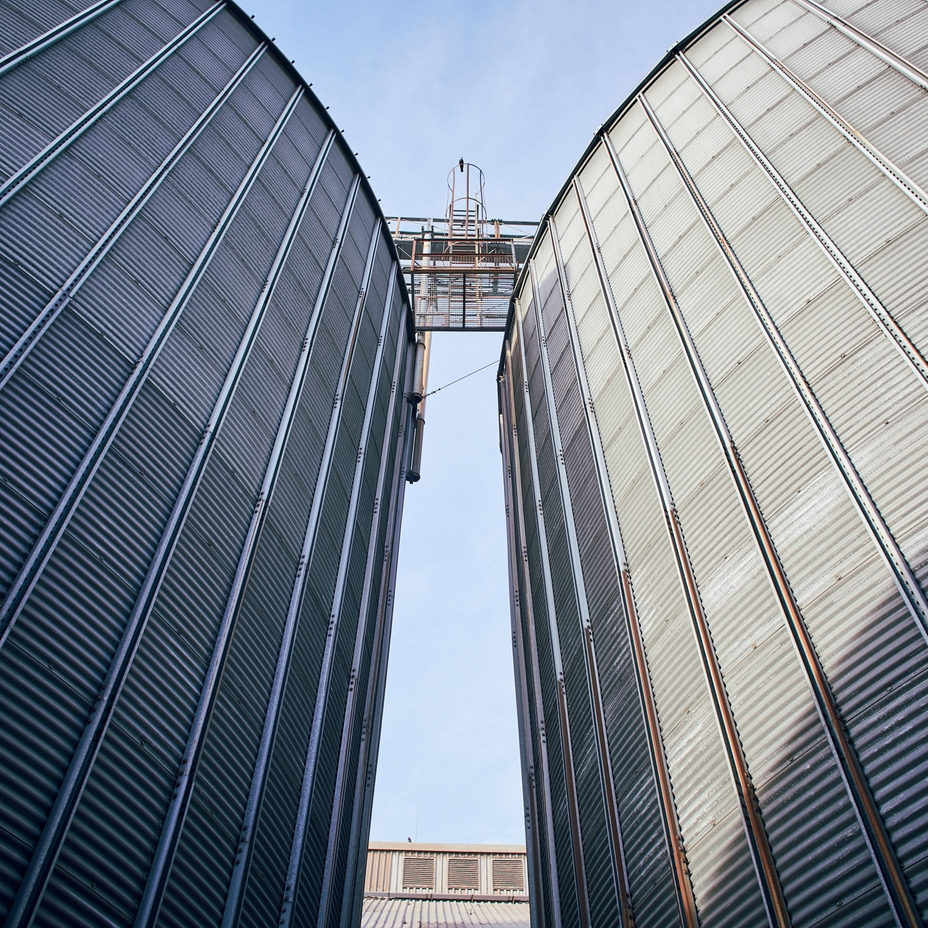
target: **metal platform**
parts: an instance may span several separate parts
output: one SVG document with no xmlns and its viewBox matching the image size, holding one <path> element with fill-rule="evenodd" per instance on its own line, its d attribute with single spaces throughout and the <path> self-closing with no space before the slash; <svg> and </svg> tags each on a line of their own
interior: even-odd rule
<svg viewBox="0 0 928 928">
<path fill-rule="evenodd" d="M 434 237 L 415 239 L 412 244 L 409 281 L 417 328 L 432 330 L 463 329 L 504 330 L 509 304 L 520 266 L 513 241 L 503 239 Z"/>
<path fill-rule="evenodd" d="M 486 220 L 483 171 L 462 159 L 448 176 L 448 206 L 444 218 L 400 217 L 388 218 L 405 273 L 417 329 L 423 331 L 504 331 L 513 289 L 537 228 L 537 222 Z"/>
</svg>

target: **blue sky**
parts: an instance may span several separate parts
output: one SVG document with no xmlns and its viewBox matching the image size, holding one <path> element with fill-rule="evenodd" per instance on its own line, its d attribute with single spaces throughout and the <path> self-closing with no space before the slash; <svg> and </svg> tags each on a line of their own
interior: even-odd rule
<svg viewBox="0 0 928 928">
<path fill-rule="evenodd" d="M 428 0 L 324 3 L 312 0 L 239 0 L 312 85 L 360 158 L 387 215 L 441 215 L 445 208 L 445 177 L 460 156 L 485 170 L 488 214 L 506 220 L 535 220 L 544 213 L 595 132 L 671 46 L 716 11 L 719 0 L 612 0 Z M 522 843 L 524 838 L 510 635 L 502 483 L 493 367 L 428 399 L 422 480 L 407 490 L 383 731 L 371 834 L 374 840 Z M 499 357 L 500 335 L 445 334 L 433 342 L 431 389 Z"/>
</svg>

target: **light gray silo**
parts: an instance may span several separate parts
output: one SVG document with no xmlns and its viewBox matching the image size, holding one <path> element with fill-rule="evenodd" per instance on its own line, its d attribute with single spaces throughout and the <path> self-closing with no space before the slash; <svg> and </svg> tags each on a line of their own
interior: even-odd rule
<svg viewBox="0 0 928 928">
<path fill-rule="evenodd" d="M 0 912 L 8 925 L 133 925 L 344 924 L 357 920 L 387 650 L 409 405 L 404 398 L 411 330 L 406 295 L 393 244 L 365 177 L 322 105 L 269 41 L 233 3 L 178 0 L 106 0 L 89 5 L 11 0 L 0 15 L 0 294 L 0 473 Z"/>
<path fill-rule="evenodd" d="M 924 298 L 928 261 L 928 9 L 921 1 L 753 0 L 733 5 L 675 47 L 597 135 L 550 209 L 517 289 L 499 371 L 502 442 L 508 484 L 514 631 L 536 920 L 544 926 L 916 926 L 928 919 L 928 603 L 928 497 L 928 317 Z"/>
</svg>

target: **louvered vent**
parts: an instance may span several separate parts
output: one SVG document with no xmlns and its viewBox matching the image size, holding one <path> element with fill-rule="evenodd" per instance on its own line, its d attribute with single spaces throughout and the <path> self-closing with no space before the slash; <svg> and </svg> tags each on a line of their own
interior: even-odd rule
<svg viewBox="0 0 928 928">
<path fill-rule="evenodd" d="M 505 891 L 524 892 L 523 866 L 521 857 L 507 857 L 505 858 L 494 858 L 492 862 L 493 891 Z"/>
<path fill-rule="evenodd" d="M 477 857 L 448 857 L 448 890 L 479 890 L 479 862 Z"/>
<path fill-rule="evenodd" d="M 435 859 L 433 855 L 406 855 L 404 859 L 403 876 L 403 887 L 409 889 L 434 889 Z"/>
</svg>

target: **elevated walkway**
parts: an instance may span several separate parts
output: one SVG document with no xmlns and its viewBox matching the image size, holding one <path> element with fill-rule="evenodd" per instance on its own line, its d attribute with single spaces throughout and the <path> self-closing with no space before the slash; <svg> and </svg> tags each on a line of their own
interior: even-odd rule
<svg viewBox="0 0 928 928">
<path fill-rule="evenodd" d="M 520 270 L 537 228 L 537 222 L 488 220 L 485 205 L 483 171 L 462 159 L 448 175 L 448 203 L 445 216 L 440 219 L 417 217 L 388 217 L 406 277 L 417 331 L 504 331 L 510 300 Z"/>
</svg>

